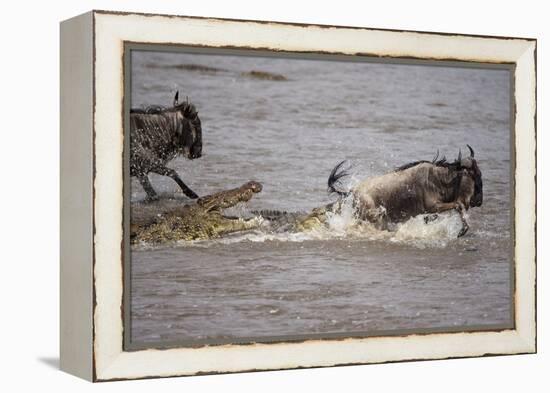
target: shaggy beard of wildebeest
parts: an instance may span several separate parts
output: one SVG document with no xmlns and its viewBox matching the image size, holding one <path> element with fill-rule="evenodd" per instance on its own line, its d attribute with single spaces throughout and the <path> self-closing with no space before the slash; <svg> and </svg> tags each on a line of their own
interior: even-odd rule
<svg viewBox="0 0 550 393">
<path fill-rule="evenodd" d="M 130 109 L 130 175 L 137 178 L 147 194 L 147 201 L 157 200 L 158 196 L 149 180 L 148 175 L 151 172 L 170 177 L 178 184 L 184 194 L 190 198 L 195 199 L 199 196 L 189 188 L 181 179 L 175 170 L 167 167 L 166 164 L 180 154 L 190 159 L 195 159 L 201 157 L 202 151 L 202 135 L 201 122 L 195 106 L 187 101 L 182 103 L 178 102 L 179 92 L 176 92 L 172 108 L 166 108 L 159 106 L 150 106 L 144 109 Z"/>
<path fill-rule="evenodd" d="M 335 193 L 343 197 L 351 196 L 359 219 L 368 221 L 383 229 L 387 229 L 389 223 L 401 222 L 421 214 L 434 214 L 425 218 L 426 222 L 435 219 L 437 213 L 453 210 L 459 211 L 463 226 L 458 236 L 462 236 L 468 231 L 469 227 L 465 217 L 465 211 L 472 207 L 482 206 L 483 198 L 482 174 L 474 157 L 474 150 L 467 144 L 471 156 L 463 158 L 460 151 L 457 159 L 453 162 L 448 162 L 444 157 L 438 160 L 439 154 L 431 161 L 420 160 L 402 166 L 390 173 L 365 180 L 349 190 L 345 191 L 336 189 L 341 179 L 349 175 L 349 169 L 343 170 L 344 161 L 338 164 L 331 173 L 328 180 L 328 189 L 330 193 Z"/>
</svg>

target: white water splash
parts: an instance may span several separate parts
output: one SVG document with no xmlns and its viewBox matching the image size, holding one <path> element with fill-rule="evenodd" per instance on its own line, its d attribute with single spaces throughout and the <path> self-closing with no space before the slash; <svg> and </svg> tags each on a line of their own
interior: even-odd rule
<svg viewBox="0 0 550 393">
<path fill-rule="evenodd" d="M 327 231 L 329 237 L 340 237 L 345 236 L 353 238 L 360 238 L 370 240 L 379 240 L 407 244 L 420 248 L 433 247 L 437 248 L 446 246 L 451 242 L 455 242 L 462 227 L 462 222 L 459 213 L 454 211 L 439 214 L 431 221 L 425 222 L 427 215 L 420 215 L 412 218 L 402 223 L 394 224 L 390 230 L 380 230 L 370 223 L 358 220 L 355 215 L 355 211 L 349 199 L 343 205 L 340 214 L 329 214 Z"/>
<path fill-rule="evenodd" d="M 227 235 L 220 239 L 188 242 L 178 242 L 178 246 L 192 246 L 207 247 L 212 244 L 231 244 L 243 242 L 261 243 L 266 242 L 304 242 L 314 240 L 333 240 L 337 239 L 356 240 L 379 241 L 408 245 L 417 248 L 443 248 L 456 241 L 458 234 L 462 228 L 461 216 L 456 212 L 449 212 L 440 214 L 430 222 L 425 222 L 426 215 L 421 215 L 414 217 L 403 223 L 396 224 L 389 230 L 380 230 L 370 223 L 358 220 L 350 201 L 344 201 L 340 213 L 328 213 L 327 225 L 303 232 L 294 232 L 290 231 L 280 232 L 271 232 L 268 220 L 258 229 Z"/>
<path fill-rule="evenodd" d="M 456 241 L 458 235 L 462 228 L 462 221 L 457 211 L 450 212 L 439 214 L 435 220 L 427 223 L 424 220 L 427 215 L 421 215 L 414 217 L 403 223 L 397 225 L 396 230 L 391 239 L 392 242 L 407 243 L 412 244 L 419 248 L 432 247 L 445 247 L 451 242 Z"/>
<path fill-rule="evenodd" d="M 352 205 L 352 197 L 348 197 L 342 200 L 340 211 L 338 213 L 330 212 L 326 212 L 327 218 L 327 222 L 329 231 L 338 234 L 345 234 L 351 227 L 356 226 L 358 222 L 356 218 L 356 212 Z"/>
<path fill-rule="evenodd" d="M 439 214 L 435 216 L 430 215 L 431 220 L 425 221 L 427 215 L 420 215 L 412 218 L 403 223 L 393 224 L 389 230 L 382 230 L 370 223 L 357 219 L 351 196 L 344 199 L 339 212 L 328 212 L 326 224 L 308 231 L 298 232 L 290 230 L 278 232 L 273 230 L 269 221 L 258 216 L 254 217 L 243 203 L 225 210 L 225 214 L 238 217 L 256 220 L 260 228 L 226 235 L 219 239 L 187 241 L 183 240 L 172 243 L 178 247 L 208 247 L 213 244 L 231 244 L 243 242 L 261 243 L 266 242 L 303 242 L 313 240 L 332 240 L 336 239 L 381 241 L 412 246 L 416 248 L 442 248 L 457 240 L 458 235 L 462 228 L 462 224 L 459 212 L 453 211 Z M 159 247 L 146 244 L 136 245 L 141 249 L 147 249 Z M 359 181 L 353 174 L 349 181 L 350 185 Z"/>
</svg>

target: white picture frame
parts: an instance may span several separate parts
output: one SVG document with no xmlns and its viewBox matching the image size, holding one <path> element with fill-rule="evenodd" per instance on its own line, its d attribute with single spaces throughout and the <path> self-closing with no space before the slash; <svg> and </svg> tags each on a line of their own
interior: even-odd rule
<svg viewBox="0 0 550 393">
<path fill-rule="evenodd" d="M 489 37 L 345 27 L 291 24 L 160 15 L 92 11 L 61 23 L 61 369 L 91 381 L 99 381 L 312 367 L 527 353 L 536 351 L 536 39 Z M 124 350 L 124 172 L 123 160 L 124 144 L 124 43 L 139 43 L 200 47 L 366 56 L 379 58 L 512 64 L 514 68 L 514 146 L 515 158 L 514 181 L 514 328 L 495 331 L 444 332 L 383 337 L 314 339 L 297 342 L 258 343 L 160 349 Z"/>
</svg>

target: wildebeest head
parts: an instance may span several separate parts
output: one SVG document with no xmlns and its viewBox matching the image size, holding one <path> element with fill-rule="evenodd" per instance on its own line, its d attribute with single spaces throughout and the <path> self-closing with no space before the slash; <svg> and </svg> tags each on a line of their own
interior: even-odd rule
<svg viewBox="0 0 550 393">
<path fill-rule="evenodd" d="M 482 205 L 483 199 L 483 192 L 482 175 L 480 170 L 474 157 L 474 151 L 470 145 L 467 146 L 470 152 L 470 156 L 463 159 L 460 152 L 456 163 L 460 165 L 459 169 L 463 171 L 462 187 L 469 188 L 471 189 L 473 182 L 473 193 L 469 200 L 469 207 L 478 207 Z"/>
<path fill-rule="evenodd" d="M 401 171 L 413 168 L 420 164 L 431 164 L 437 167 L 447 168 L 452 179 L 450 183 L 451 191 L 447 202 L 459 200 L 464 203 L 466 208 L 481 206 L 483 201 L 483 188 L 481 172 L 474 157 L 474 152 L 471 146 L 467 145 L 471 156 L 463 158 L 460 151 L 457 159 L 453 162 L 448 162 L 445 157 L 439 158 L 439 150 L 432 161 L 428 161 L 422 160 L 409 163 L 397 168 L 396 171 Z"/>
<path fill-rule="evenodd" d="M 178 148 L 182 149 L 185 156 L 190 159 L 200 158 L 202 154 L 202 132 L 201 121 L 194 105 L 187 101 L 180 103 L 178 102 L 179 92 L 176 92 L 174 99 L 174 105 L 173 110 L 176 111 L 181 118 L 181 127 L 178 127 Z"/>
</svg>

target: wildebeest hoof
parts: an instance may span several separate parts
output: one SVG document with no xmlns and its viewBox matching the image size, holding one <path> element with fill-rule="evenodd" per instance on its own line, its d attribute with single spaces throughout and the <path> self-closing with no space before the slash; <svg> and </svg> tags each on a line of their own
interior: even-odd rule
<svg viewBox="0 0 550 393">
<path fill-rule="evenodd" d="M 431 215 L 426 215 L 424 218 L 424 223 L 427 224 L 434 221 L 439 217 L 438 214 L 429 214 Z"/>
<path fill-rule="evenodd" d="M 151 204 L 156 202 L 159 201 L 159 197 L 156 197 L 152 198 L 147 198 L 143 200 L 145 201 L 142 201 L 146 204 Z"/>
<path fill-rule="evenodd" d="M 159 196 L 158 195 L 154 195 L 152 196 L 147 196 L 144 201 L 146 203 L 148 203 L 155 202 L 159 200 Z"/>
<path fill-rule="evenodd" d="M 464 225 L 461 230 L 458 234 L 457 238 L 458 237 L 461 237 L 465 235 L 468 231 L 469 230 L 469 226 Z"/>
</svg>

